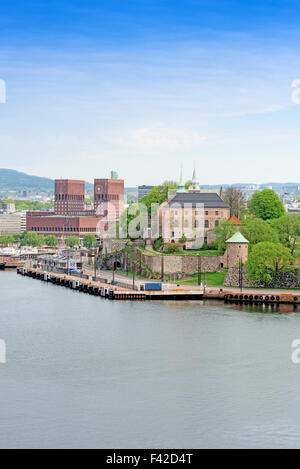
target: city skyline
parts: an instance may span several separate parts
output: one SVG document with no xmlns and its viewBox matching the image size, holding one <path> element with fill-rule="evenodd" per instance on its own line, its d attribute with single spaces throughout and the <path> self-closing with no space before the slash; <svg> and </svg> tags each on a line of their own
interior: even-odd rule
<svg viewBox="0 0 300 469">
<path fill-rule="evenodd" d="M 169 1 L 133 2 L 107 1 L 97 2 L 89 0 L 83 4 L 79 2 L 46 2 L 25 7 L 19 0 L 14 21 L 10 21 L 13 5 L 4 0 L 0 19 L 1 41 L 0 79 L 6 83 L 6 104 L 0 104 L 0 139 L 4 166 L 35 175 L 91 180 L 93 174 L 103 174 L 103 168 L 117 168 L 126 185 L 157 184 L 165 179 L 177 178 L 182 163 L 188 179 L 195 160 L 200 183 L 212 185 L 250 181 L 260 183 L 292 181 L 300 168 L 298 149 L 300 141 L 298 126 L 300 107 L 293 97 L 296 89 L 291 86 L 300 76 L 300 66 L 296 46 L 299 39 L 300 7 L 296 0 L 266 2 L 210 1 L 187 1 L 182 5 Z"/>
</svg>

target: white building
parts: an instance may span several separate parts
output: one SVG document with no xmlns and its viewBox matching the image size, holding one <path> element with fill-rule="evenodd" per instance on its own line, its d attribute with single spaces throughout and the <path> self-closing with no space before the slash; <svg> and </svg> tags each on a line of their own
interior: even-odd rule
<svg viewBox="0 0 300 469">
<path fill-rule="evenodd" d="M 9 235 L 22 234 L 25 230 L 26 232 L 26 212 L 16 212 L 18 213 L 10 214 L 6 214 L 0 215 L 0 235 Z"/>
</svg>

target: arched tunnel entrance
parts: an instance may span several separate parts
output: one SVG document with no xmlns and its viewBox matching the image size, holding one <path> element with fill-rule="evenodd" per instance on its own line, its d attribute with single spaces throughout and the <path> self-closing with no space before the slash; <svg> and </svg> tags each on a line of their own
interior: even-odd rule
<svg viewBox="0 0 300 469">
<path fill-rule="evenodd" d="M 115 261 L 114 264 L 114 270 L 120 269 L 121 267 L 121 263 L 119 261 Z"/>
</svg>

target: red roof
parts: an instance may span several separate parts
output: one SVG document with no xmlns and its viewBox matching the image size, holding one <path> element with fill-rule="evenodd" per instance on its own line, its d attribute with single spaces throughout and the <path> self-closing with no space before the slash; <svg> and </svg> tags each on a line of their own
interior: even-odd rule
<svg viewBox="0 0 300 469">
<path fill-rule="evenodd" d="M 236 216 L 232 216 L 230 219 L 230 222 L 232 222 L 236 225 L 243 225 L 243 224 Z"/>
</svg>

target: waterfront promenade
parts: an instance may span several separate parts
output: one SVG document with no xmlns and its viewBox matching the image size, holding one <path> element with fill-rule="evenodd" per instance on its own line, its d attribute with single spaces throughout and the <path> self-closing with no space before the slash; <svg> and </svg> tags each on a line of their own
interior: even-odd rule
<svg viewBox="0 0 300 469">
<path fill-rule="evenodd" d="M 243 287 L 241 291 L 248 294 L 261 295 L 278 295 L 282 294 L 291 295 L 300 295 L 300 290 L 284 289 L 274 289 L 252 288 L 248 288 Z M 204 291 L 207 293 L 216 294 L 221 291 L 226 292 L 240 293 L 241 289 L 237 287 L 228 287 L 206 286 Z M 199 290 L 203 288 L 203 287 L 193 284 L 181 284 L 179 280 L 178 283 L 171 283 L 163 282 L 163 289 L 172 289 L 176 285 L 182 289 L 189 290 Z M 114 277 L 116 282 L 124 282 L 129 284 L 127 285 L 133 285 L 133 280 L 132 276 L 122 275 L 124 274 L 115 273 Z M 102 271 L 97 271 L 97 275 L 106 280 L 111 283 L 113 276 L 113 272 L 105 270 L 106 271 L 100 270 Z M 140 279 L 137 277 L 135 277 L 135 285 L 139 286 L 147 281 L 151 281 L 153 280 Z M 85 266 L 84 271 L 86 274 L 93 275 L 93 269 L 86 267 Z"/>
<path fill-rule="evenodd" d="M 106 278 L 98 276 L 104 272 L 97 272 L 97 276 L 93 276 L 91 270 L 85 269 L 82 277 L 60 273 L 51 272 L 38 268 L 29 268 L 18 269 L 18 273 L 34 278 L 97 296 L 101 296 L 113 300 L 169 300 L 176 301 L 185 300 L 190 301 L 210 299 L 226 302 L 256 303 L 277 304 L 290 304 L 295 306 L 300 304 L 300 291 L 286 291 L 255 289 L 246 289 L 243 291 L 236 289 L 225 289 L 209 287 L 204 288 L 196 285 L 182 285 L 167 284 L 163 283 L 161 291 L 146 291 L 145 284 L 145 280 L 139 279 L 133 282 L 133 278 L 120 275 L 116 275 L 109 277 L 106 270 Z"/>
</svg>

